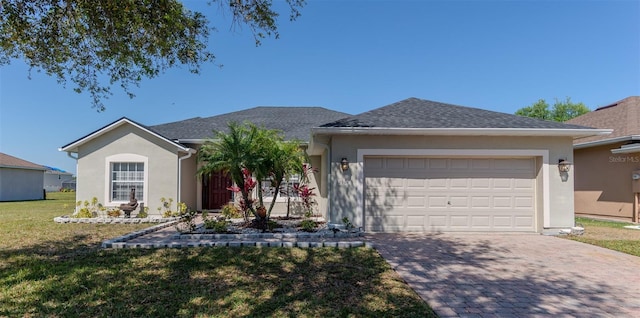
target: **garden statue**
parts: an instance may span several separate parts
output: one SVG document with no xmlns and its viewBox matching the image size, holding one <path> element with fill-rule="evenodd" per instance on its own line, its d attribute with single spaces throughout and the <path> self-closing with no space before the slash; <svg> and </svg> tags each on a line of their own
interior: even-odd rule
<svg viewBox="0 0 640 318">
<path fill-rule="evenodd" d="M 129 202 L 124 204 L 121 204 L 119 208 L 125 213 L 125 218 L 130 218 L 131 212 L 137 208 L 138 204 L 137 200 L 135 197 L 135 188 L 132 188 L 130 194 L 129 198 Z"/>
</svg>

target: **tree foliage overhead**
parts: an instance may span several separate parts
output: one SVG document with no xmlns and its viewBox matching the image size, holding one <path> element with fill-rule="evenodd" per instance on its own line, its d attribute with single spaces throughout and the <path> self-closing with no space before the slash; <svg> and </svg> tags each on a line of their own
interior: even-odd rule
<svg viewBox="0 0 640 318">
<path fill-rule="evenodd" d="M 563 101 L 556 99 L 554 104 L 551 109 L 548 103 L 543 99 L 538 100 L 538 101 L 530 106 L 524 107 L 516 111 L 515 114 L 517 115 L 551 121 L 563 122 L 584 114 L 590 111 L 589 108 L 582 103 L 573 103 L 569 97 L 568 97 Z"/>
<path fill-rule="evenodd" d="M 118 84 L 130 97 L 134 97 L 131 86 L 138 86 L 143 78 L 153 78 L 178 65 L 185 65 L 192 73 L 198 73 L 203 63 L 212 62 L 216 59 L 207 46 L 210 29 L 209 22 L 203 13 L 189 10 L 178 0 L 2 0 L 0 4 L 0 66 L 9 64 L 16 59 L 22 59 L 29 65 L 30 70 L 43 71 L 65 85 L 70 81 L 74 83 L 76 92 L 88 92 L 92 99 L 92 106 L 102 112 L 105 108 L 103 100 L 111 95 L 111 85 Z M 228 10 L 232 15 L 234 24 L 248 26 L 252 32 L 257 46 L 263 38 L 272 36 L 278 39 L 277 19 L 279 15 L 272 7 L 272 0 L 213 0 L 221 10 Z M 305 0 L 286 0 L 291 10 L 290 15 L 291 21 L 298 17 Z"/>
</svg>

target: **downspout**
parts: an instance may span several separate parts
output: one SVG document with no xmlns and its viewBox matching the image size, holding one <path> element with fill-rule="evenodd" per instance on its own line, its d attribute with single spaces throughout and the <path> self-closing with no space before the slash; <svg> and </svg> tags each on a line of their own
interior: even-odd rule
<svg viewBox="0 0 640 318">
<path fill-rule="evenodd" d="M 187 147 L 186 152 L 187 150 L 187 155 L 184 156 L 179 158 L 178 167 L 178 180 L 177 199 L 177 203 L 175 204 L 179 204 L 181 201 L 181 187 L 182 165 L 182 161 L 191 157 L 195 152 L 195 150 Z"/>
</svg>

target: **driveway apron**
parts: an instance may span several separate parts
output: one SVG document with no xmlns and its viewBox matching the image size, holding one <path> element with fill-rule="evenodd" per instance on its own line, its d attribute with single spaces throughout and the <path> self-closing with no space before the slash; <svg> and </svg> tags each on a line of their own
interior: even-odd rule
<svg viewBox="0 0 640 318">
<path fill-rule="evenodd" d="M 561 238 L 531 234 L 373 234 L 369 236 L 378 251 L 411 287 L 442 317 L 640 317 L 640 258 L 622 253 Z"/>
</svg>

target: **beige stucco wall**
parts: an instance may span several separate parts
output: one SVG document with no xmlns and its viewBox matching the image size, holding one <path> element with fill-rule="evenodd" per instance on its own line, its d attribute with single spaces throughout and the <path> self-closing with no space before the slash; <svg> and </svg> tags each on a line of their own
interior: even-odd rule
<svg viewBox="0 0 640 318">
<path fill-rule="evenodd" d="M 198 197 L 198 183 L 199 179 L 197 176 L 197 156 L 198 155 L 194 154 L 181 161 L 181 166 L 182 170 L 181 177 L 181 186 L 180 184 L 181 191 L 180 200 L 186 204 L 189 208 L 193 210 L 197 210 L 199 204 Z M 186 157 L 186 154 L 180 154 L 181 157 Z"/>
<path fill-rule="evenodd" d="M 110 156 L 130 154 L 145 157 L 148 163 L 145 167 L 148 177 L 146 196 L 143 201 L 139 201 L 149 208 L 149 215 L 161 215 L 157 208 L 161 206 L 161 197 L 174 199 L 172 209 L 176 210 L 177 194 L 177 181 L 178 155 L 176 147 L 161 139 L 131 125 L 123 125 L 97 137 L 78 147 L 78 168 L 76 200 L 90 200 L 94 197 L 98 198 L 98 201 L 106 206 L 119 206 L 120 202 L 109 202 L 109 195 L 108 191 L 109 183 L 109 166 L 105 159 Z"/>
<path fill-rule="evenodd" d="M 634 195 L 632 189 L 632 172 L 640 169 L 640 153 L 622 154 L 612 154 L 610 150 L 618 148 L 623 144 L 613 144 L 601 146 L 574 150 L 575 171 L 576 175 L 575 182 L 575 210 L 577 214 L 582 215 L 611 218 L 632 221 Z"/>
<path fill-rule="evenodd" d="M 357 226 L 362 226 L 362 214 L 363 208 L 362 195 L 358 193 L 363 187 L 364 176 L 363 169 L 363 164 L 358 158 L 358 149 L 457 149 L 480 150 L 508 150 L 532 150 L 549 154 L 546 159 L 542 156 L 536 156 L 538 168 L 536 179 L 537 189 L 537 227 L 539 232 L 544 228 L 566 228 L 574 225 L 573 180 L 573 169 L 569 174 L 567 182 L 563 182 L 557 168 L 558 159 L 573 160 L 572 137 L 517 137 L 481 136 L 470 137 L 450 136 L 333 136 L 331 142 L 331 163 L 330 208 L 328 214 L 330 222 L 339 223 L 342 218 L 346 216 Z M 348 158 L 350 169 L 344 173 L 340 170 L 340 160 L 344 157 Z M 543 199 L 544 196 L 548 196 L 546 204 Z M 548 185 L 548 191 L 543 188 Z"/>
</svg>

